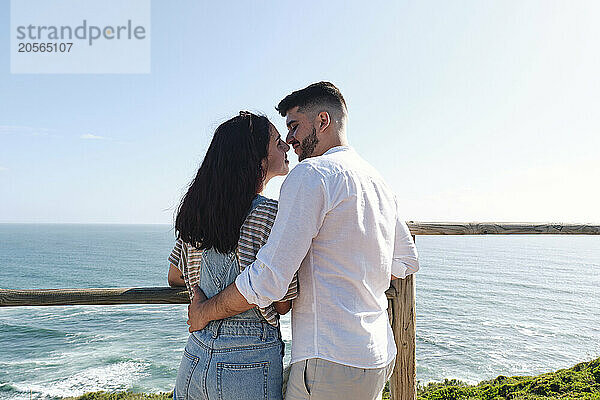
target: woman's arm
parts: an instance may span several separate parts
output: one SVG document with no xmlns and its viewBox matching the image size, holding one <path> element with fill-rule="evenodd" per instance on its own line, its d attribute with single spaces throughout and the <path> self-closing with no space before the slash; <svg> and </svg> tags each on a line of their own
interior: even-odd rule
<svg viewBox="0 0 600 400">
<path fill-rule="evenodd" d="M 283 315 L 290 311 L 292 304 L 292 302 L 293 301 L 290 300 L 286 301 L 274 302 L 273 305 L 278 314 Z"/>
<path fill-rule="evenodd" d="M 168 274 L 168 282 L 169 286 L 174 287 L 176 287 L 185 286 L 185 282 L 183 278 L 183 274 L 181 272 L 174 264 L 170 263 L 170 266 Z"/>
<path fill-rule="evenodd" d="M 170 266 L 168 273 L 168 284 L 173 287 L 185 286 L 185 282 L 181 270 L 177 267 L 180 263 L 182 256 L 183 245 L 184 247 L 183 241 L 179 238 L 176 242 L 174 247 L 168 259 Z"/>
</svg>

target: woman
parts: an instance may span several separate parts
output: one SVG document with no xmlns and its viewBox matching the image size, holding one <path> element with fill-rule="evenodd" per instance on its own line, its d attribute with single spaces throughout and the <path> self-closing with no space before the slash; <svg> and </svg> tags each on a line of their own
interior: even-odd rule
<svg viewBox="0 0 600 400">
<path fill-rule="evenodd" d="M 192 287 L 197 284 L 207 297 L 212 297 L 233 282 L 241 270 L 254 261 L 257 252 L 267 239 L 277 211 L 277 202 L 261 195 L 266 184 L 272 177 L 288 174 L 289 168 L 286 153 L 289 147 L 266 117 L 241 111 L 237 116 L 225 122 L 218 127 L 203 161 L 178 210 L 175 226 L 178 239 L 169 259 L 170 265 L 168 280 L 171 286 L 186 285 L 191 298 L 193 294 Z M 297 281 L 295 277 L 284 299 L 266 308 L 255 308 L 233 317 L 211 323 L 204 329 L 190 334 L 180 366 L 173 395 L 174 399 L 239 400 L 262 399 L 281 400 L 283 344 L 279 328 L 278 315 L 286 313 L 297 293 Z"/>
</svg>

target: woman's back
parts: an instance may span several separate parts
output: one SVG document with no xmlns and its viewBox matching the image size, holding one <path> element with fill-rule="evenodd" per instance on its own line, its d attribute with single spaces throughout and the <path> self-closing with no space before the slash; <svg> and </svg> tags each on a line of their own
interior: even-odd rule
<svg viewBox="0 0 600 400">
<path fill-rule="evenodd" d="M 168 279 L 171 286 L 186 285 L 192 298 L 196 284 L 211 298 L 233 283 L 243 268 L 253 262 L 260 247 L 266 242 L 277 211 L 277 203 L 258 195 L 272 177 L 288 174 L 289 168 L 286 153 L 289 147 L 266 117 L 245 112 L 219 125 L 199 169 L 182 200 L 175 221 L 175 228 L 179 239 L 171 255 Z M 173 395 L 174 399 L 199 400 L 281 400 L 282 365 L 283 345 L 276 311 L 287 312 L 292 303 L 288 300 L 262 309 L 256 307 L 231 318 L 213 321 L 200 330 L 192 329 L 181 362 Z"/>
<path fill-rule="evenodd" d="M 192 286 L 198 285 L 207 298 L 211 298 L 234 282 L 241 270 L 240 261 L 236 252 L 221 253 L 213 248 L 204 250 L 199 249 L 178 239 L 176 244 L 169 258 L 170 262 L 179 268 L 182 273 L 191 300 L 193 296 Z M 274 220 L 277 202 L 258 195 L 253 201 L 247 218 L 241 229 L 242 233 L 238 247 L 244 255 L 247 253 L 246 248 L 252 247 L 251 251 L 255 254 L 255 248 L 261 248 L 260 239 L 249 237 L 248 232 L 254 229 L 252 215 L 259 205 L 267 205 L 273 211 L 269 219 Z M 273 312 L 269 311 L 265 316 L 263 310 L 252 309 L 227 319 L 236 319 L 264 321 Z M 272 221 L 268 222 L 269 232 Z"/>
<path fill-rule="evenodd" d="M 245 312 L 223 320 L 213 321 L 202 330 L 193 332 L 190 336 L 184 352 L 174 393 L 174 399 L 196 399 L 201 400 L 224 399 L 234 399 L 238 400 L 264 398 L 281 400 L 281 384 L 283 344 L 278 324 L 269 323 L 265 318 L 263 309 L 254 308 Z M 238 255 L 234 252 L 224 254 L 212 249 L 202 250 L 178 240 L 169 260 L 180 268 L 191 298 L 193 294 L 191 287 L 198 284 L 207 297 L 212 297 L 234 282 L 241 269 Z M 252 203 L 251 210 L 241 230 L 240 246 L 245 249 L 260 248 L 261 243 L 249 243 L 254 240 L 243 233 L 252 227 L 253 216 L 265 212 L 259 206 L 264 203 L 277 204 L 273 201 L 258 195 Z M 268 236 L 272 223 L 269 219 L 268 231 L 264 232 Z M 241 257 L 246 261 L 246 255 Z"/>
</svg>

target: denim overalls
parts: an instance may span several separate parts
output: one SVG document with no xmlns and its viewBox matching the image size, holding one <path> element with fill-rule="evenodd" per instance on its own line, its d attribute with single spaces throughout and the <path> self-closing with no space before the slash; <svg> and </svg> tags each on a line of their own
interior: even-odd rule
<svg viewBox="0 0 600 400">
<path fill-rule="evenodd" d="M 176 400 L 191 399 L 216 400 L 282 400 L 282 365 L 283 345 L 279 328 L 268 324 L 255 307 L 254 308 L 236 316 L 221 320 L 211 322 L 202 330 L 190 334 L 179 369 L 173 396 Z M 202 268 L 200 274 L 200 287 L 209 298 L 214 296 L 234 281 L 239 272 L 239 265 L 235 253 L 221 254 L 211 249 L 203 252 Z M 251 211 L 266 199 L 259 195 L 253 200 Z"/>
</svg>

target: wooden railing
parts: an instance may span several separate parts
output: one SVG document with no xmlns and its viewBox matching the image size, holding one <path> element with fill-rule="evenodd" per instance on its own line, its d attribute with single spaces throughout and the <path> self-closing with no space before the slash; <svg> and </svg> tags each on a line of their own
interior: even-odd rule
<svg viewBox="0 0 600 400">
<path fill-rule="evenodd" d="M 189 303 L 187 292 L 184 288 L 146 287 L 140 288 L 60 289 L 23 290 L 7 289 L 0 289 L 0 306 L 41 306 L 139 304 L 184 304 Z M 413 275 L 393 281 L 386 293 L 389 305 L 388 311 L 398 351 L 394 372 L 390 380 L 390 394 L 392 400 L 416 400 L 416 371 L 415 354 L 416 342 L 415 319 L 415 280 Z M 409 221 L 407 225 L 413 235 L 458 235 L 513 234 L 535 234 L 600 235 L 600 225 L 546 223 L 548 224 L 528 223 L 451 223 L 417 222 Z"/>
</svg>

